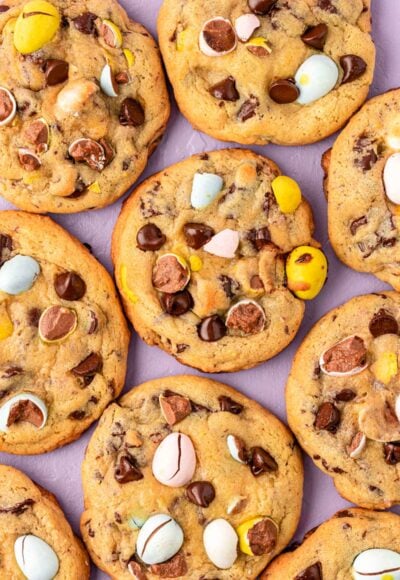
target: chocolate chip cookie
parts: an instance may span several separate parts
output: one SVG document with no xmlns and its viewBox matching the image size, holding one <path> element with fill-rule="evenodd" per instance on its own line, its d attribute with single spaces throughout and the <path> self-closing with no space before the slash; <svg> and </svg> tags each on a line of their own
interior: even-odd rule
<svg viewBox="0 0 400 580">
<path fill-rule="evenodd" d="M 400 462 L 399 329 L 400 313 L 400 296 L 393 292 L 356 297 L 323 317 L 316 325 L 305 340 L 296 355 L 288 382 L 286 398 L 289 423 L 302 446 L 320 469 L 332 477 L 339 493 L 348 500 L 367 508 L 383 509 L 400 502 L 400 492 L 397 479 Z"/>
<path fill-rule="evenodd" d="M 176 376 L 152 381 L 135 388 L 106 410 L 89 444 L 83 464 L 83 485 L 86 511 L 82 514 L 81 527 L 84 540 L 95 563 L 114 579 L 122 580 L 167 577 L 238 579 L 255 579 L 269 561 L 287 545 L 297 526 L 301 507 L 303 475 L 301 457 L 293 437 L 281 422 L 258 404 L 221 383 L 192 376 Z"/>
<path fill-rule="evenodd" d="M 0 142 L 0 194 L 19 208 L 37 213 L 70 213 L 109 205 L 126 192 L 145 168 L 149 156 L 161 138 L 169 115 L 169 101 L 157 47 L 149 34 L 142 26 L 131 20 L 115 0 L 49 0 L 7 0 L 1 4 L 0 21 Z"/>
<path fill-rule="evenodd" d="M 262 580 L 280 580 L 284 579 L 303 580 L 336 580 L 343 579 L 366 580 L 400 580 L 400 543 L 398 534 L 394 533 L 400 526 L 400 517 L 392 513 L 381 513 L 360 509 L 350 509 L 338 512 L 335 516 L 307 534 L 300 546 L 278 557 L 267 569 L 262 576 Z"/>
<path fill-rule="evenodd" d="M 329 234 L 332 245 L 339 258 L 350 267 L 358 271 L 371 273 L 400 291 L 399 240 L 400 218 L 400 90 L 392 90 L 369 101 L 351 121 L 338 138 L 332 149 L 323 156 L 323 165 L 326 175 L 326 190 L 328 201 Z"/>
<path fill-rule="evenodd" d="M 23 473 L 11 467 L 0 465 L 0 565 L 2 579 L 18 579 L 23 578 L 36 579 L 89 580 L 90 572 L 89 559 L 80 541 L 74 535 L 55 497 L 49 492 L 34 483 Z"/>
<path fill-rule="evenodd" d="M 14 211 L 2 211 L 0 215 L 0 451 L 19 454 L 33 454 L 47 452 L 75 439 L 99 417 L 109 402 L 121 392 L 125 377 L 129 335 L 114 286 L 108 274 L 83 245 L 48 218 Z"/>
<path fill-rule="evenodd" d="M 287 145 L 297 145 L 319 141 L 339 129 L 364 102 L 373 78 L 376 52 L 370 34 L 370 0 L 221 0 L 216 2 L 164 0 L 159 16 L 158 27 L 161 50 L 180 110 L 196 128 L 218 139 L 246 144 L 265 144 L 271 142 Z"/>
<path fill-rule="evenodd" d="M 274 356 L 287 346 L 295 336 L 304 314 L 304 301 L 315 297 L 324 285 L 327 271 L 326 258 L 312 238 L 313 226 L 312 213 L 297 183 L 289 177 L 281 175 L 276 165 L 268 159 L 245 150 L 223 150 L 194 156 L 146 180 L 124 205 L 113 235 L 113 255 L 117 280 L 127 313 L 140 336 L 150 345 L 158 345 L 184 363 L 207 372 L 234 371 L 253 366 Z"/>
</svg>

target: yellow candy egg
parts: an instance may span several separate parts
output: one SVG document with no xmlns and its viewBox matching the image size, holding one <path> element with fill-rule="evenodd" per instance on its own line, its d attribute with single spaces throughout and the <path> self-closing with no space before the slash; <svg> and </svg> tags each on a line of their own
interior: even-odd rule
<svg viewBox="0 0 400 580">
<path fill-rule="evenodd" d="M 246 43 L 246 47 L 254 47 L 264 49 L 266 53 L 271 54 L 272 50 L 267 41 L 264 37 L 255 37 L 251 39 Z"/>
<path fill-rule="evenodd" d="M 237 533 L 239 538 L 239 542 L 240 550 L 247 555 L 254 556 L 254 555 L 250 547 L 248 536 L 248 532 L 258 523 L 265 518 L 260 517 L 256 517 L 243 523 L 237 527 Z"/>
<path fill-rule="evenodd" d="M 371 365 L 371 370 L 377 380 L 382 383 L 386 385 L 390 383 L 393 378 L 397 375 L 398 371 L 398 365 L 397 354 L 394 352 L 382 352 L 379 356 L 372 366 Z"/>
<path fill-rule="evenodd" d="M 310 300 L 316 297 L 323 287 L 327 277 L 328 265 L 327 260 L 323 252 L 319 249 L 308 246 L 299 246 L 292 251 L 287 260 L 286 265 L 286 272 L 289 289 L 299 298 L 305 300 Z"/>
<path fill-rule="evenodd" d="M 1 311 L 0 312 L 0 341 L 4 340 L 10 337 L 13 333 L 14 327 L 12 322 L 6 310 L 5 309 Z"/>
<path fill-rule="evenodd" d="M 193 255 L 189 257 L 190 267 L 193 272 L 197 272 L 201 270 L 203 266 L 203 262 L 202 262 L 201 258 L 195 255 Z"/>
<path fill-rule="evenodd" d="M 88 190 L 95 193 L 101 193 L 101 189 L 99 184 L 98 181 L 96 181 L 94 182 L 88 186 Z"/>
<path fill-rule="evenodd" d="M 189 32 L 188 30 L 183 30 L 177 34 L 176 45 L 176 47 L 179 52 L 183 52 L 185 49 L 185 45 L 188 38 Z"/>
<path fill-rule="evenodd" d="M 52 40 L 59 28 L 61 20 L 60 14 L 58 10 L 55 6 L 44 0 L 34 0 L 25 4 L 15 24 L 14 41 L 15 48 L 22 54 L 30 54 L 40 49 Z"/>
<path fill-rule="evenodd" d="M 138 298 L 132 291 L 129 287 L 127 281 L 127 268 L 126 264 L 121 266 L 120 274 L 120 278 L 122 289 L 124 295 L 128 300 L 134 304 L 138 303 Z"/>
<path fill-rule="evenodd" d="M 127 48 L 126 48 L 122 50 L 124 51 L 123 52 L 127 62 L 128 66 L 129 67 L 133 66 L 133 65 L 135 62 L 135 57 L 131 50 Z"/>
<path fill-rule="evenodd" d="M 280 210 L 284 213 L 294 213 L 301 203 L 302 199 L 301 189 L 295 180 L 287 176 L 278 176 L 272 183 L 272 189 Z"/>
<path fill-rule="evenodd" d="M 103 20 L 101 29 L 101 33 L 106 44 L 112 48 L 120 48 L 123 43 L 123 37 L 120 29 L 115 23 L 110 20 Z"/>
</svg>

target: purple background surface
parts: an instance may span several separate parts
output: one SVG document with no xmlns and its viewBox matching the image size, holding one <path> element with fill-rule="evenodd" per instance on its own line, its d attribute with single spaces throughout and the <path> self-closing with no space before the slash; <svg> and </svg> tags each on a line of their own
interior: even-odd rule
<svg viewBox="0 0 400 580">
<path fill-rule="evenodd" d="M 330 262 L 329 280 L 322 294 L 307 306 L 306 316 L 296 341 L 279 356 L 255 369 L 232 374 L 215 375 L 215 379 L 223 381 L 259 401 L 285 421 L 284 387 L 296 348 L 311 326 L 327 311 L 356 295 L 384 288 L 384 285 L 370 276 L 356 273 L 342 265 L 333 254 L 327 235 L 326 204 L 322 189 L 321 155 L 333 142 L 333 138 L 314 145 L 291 148 L 271 146 L 253 148 L 276 161 L 285 173 L 296 179 L 314 208 L 317 229 L 316 238 L 321 242 Z M 80 440 L 45 456 L 24 457 L 0 454 L 0 461 L 21 469 L 41 485 L 56 494 L 75 531 L 79 532 L 79 520 L 83 505 L 80 472 L 80 468 L 86 446 L 93 431 L 93 427 Z M 371 94 L 375 95 L 400 85 L 400 0 L 374 0 L 373 17 L 374 37 L 377 49 L 377 68 Z M 154 154 L 143 178 L 194 153 L 228 146 L 195 131 L 174 108 L 164 140 Z M 120 202 L 107 209 L 66 216 L 54 216 L 55 220 L 84 242 L 90 243 L 97 258 L 111 271 L 110 248 L 111 233 L 120 209 Z M 331 516 L 335 511 L 348 505 L 336 492 L 330 478 L 322 473 L 306 457 L 305 490 L 302 518 L 297 535 L 299 539 L 309 529 Z M 145 346 L 135 334 L 131 342 L 128 373 L 126 383 L 127 389 L 149 379 L 183 373 L 200 374 L 181 365 L 160 350 Z M 122 0 L 131 17 L 142 23 L 155 35 L 157 12 L 163 0 Z M 93 567 L 93 579 L 100 580 L 108 577 Z M 12 208 L 9 204 L 0 199 L 0 209 Z"/>
</svg>

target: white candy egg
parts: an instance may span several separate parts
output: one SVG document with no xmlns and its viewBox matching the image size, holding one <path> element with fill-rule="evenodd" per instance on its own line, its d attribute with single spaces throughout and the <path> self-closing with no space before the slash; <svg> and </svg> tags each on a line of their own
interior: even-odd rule
<svg viewBox="0 0 400 580">
<path fill-rule="evenodd" d="M 191 204 L 194 209 L 203 209 L 212 203 L 221 191 L 223 186 L 223 180 L 219 175 L 207 173 L 196 173 L 193 180 L 191 196 Z"/>
<path fill-rule="evenodd" d="M 295 81 L 300 93 L 297 102 L 305 105 L 313 102 L 328 94 L 335 86 L 338 80 L 339 74 L 339 70 L 336 64 L 332 59 L 325 55 L 319 54 L 315 54 L 308 58 L 299 68 L 295 76 Z"/>
<path fill-rule="evenodd" d="M 227 520 L 221 518 L 214 520 L 208 524 L 204 531 L 203 538 L 204 547 L 208 557 L 215 566 L 221 569 L 228 569 L 233 566 L 237 558 L 237 554 L 238 538 L 236 532 Z"/>
<path fill-rule="evenodd" d="M 34 535 L 30 534 L 21 536 L 15 541 L 14 548 L 15 557 L 19 567 L 28 580 L 52 580 L 56 575 L 59 569 L 59 561 L 55 552 L 46 542 Z"/>
<path fill-rule="evenodd" d="M 184 434 L 175 432 L 168 435 L 159 445 L 154 455 L 152 465 L 153 476 L 161 483 L 169 487 L 180 487 L 189 483 L 193 476 L 196 468 L 196 456 L 193 444 L 190 438 Z"/>
<path fill-rule="evenodd" d="M 40 266 L 36 260 L 29 256 L 17 255 L 4 263 L 0 270 L 0 291 L 13 295 L 17 295 L 27 291 L 31 288 L 40 272 Z"/>
<path fill-rule="evenodd" d="M 107 96 L 112 97 L 118 97 L 118 87 L 115 81 L 113 73 L 111 68 L 109 64 L 106 64 L 103 69 L 100 78 L 100 85 L 103 91 Z"/>
<path fill-rule="evenodd" d="M 255 30 L 260 27 L 261 24 L 259 18 L 254 14 L 249 13 L 239 16 L 235 21 L 235 28 L 237 35 L 242 42 L 247 42 L 250 38 Z"/>
<path fill-rule="evenodd" d="M 180 549 L 184 540 L 184 535 L 182 529 L 176 521 L 171 517 L 165 514 L 157 514 L 149 518 L 142 527 L 138 535 L 136 546 L 136 551 L 141 560 L 148 565 L 152 565 L 162 563 L 173 557 Z"/>
<path fill-rule="evenodd" d="M 207 252 L 216 256 L 224 258 L 234 258 L 236 252 L 238 248 L 240 240 L 239 233 L 230 229 L 226 229 L 213 236 L 208 243 L 204 245 L 202 249 Z"/>
<path fill-rule="evenodd" d="M 383 176 L 386 194 L 390 201 L 398 205 L 400 204 L 400 153 L 396 153 L 391 155 L 386 162 Z"/>
<path fill-rule="evenodd" d="M 13 406 L 22 401 L 30 401 L 39 409 L 43 416 L 42 423 L 36 428 L 42 429 L 47 421 L 48 413 L 47 408 L 44 402 L 38 397 L 32 394 L 28 393 L 21 393 L 23 394 L 16 395 L 10 399 L 3 405 L 0 408 L 0 432 L 8 432 L 9 428 L 7 425 L 10 412 Z"/>
<path fill-rule="evenodd" d="M 7 116 L 1 119 L 0 120 L 0 126 L 4 126 L 11 123 L 15 117 L 17 110 L 17 105 L 16 100 L 12 93 L 7 89 L 3 87 L 0 87 L 0 98 L 6 105 Z M 10 111 L 8 114 L 8 110 Z"/>
<path fill-rule="evenodd" d="M 359 554 L 353 562 L 353 566 L 352 573 L 354 580 L 400 580 L 400 554 L 391 550 L 377 548 L 379 549 L 369 549 Z"/>
</svg>

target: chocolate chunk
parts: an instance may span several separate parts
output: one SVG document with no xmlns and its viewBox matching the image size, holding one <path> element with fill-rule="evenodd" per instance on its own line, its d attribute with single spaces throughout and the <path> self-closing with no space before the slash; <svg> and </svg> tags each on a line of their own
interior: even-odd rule
<svg viewBox="0 0 400 580">
<path fill-rule="evenodd" d="M 214 487 L 211 483 L 204 481 L 198 481 L 190 484 L 186 489 L 186 495 L 189 501 L 198 506 L 205 508 L 209 507 L 209 506 L 215 498 L 215 491 Z"/>
<path fill-rule="evenodd" d="M 300 93 L 298 88 L 295 83 L 293 79 L 278 79 L 271 84 L 269 90 L 269 95 L 273 101 L 279 104 L 287 104 L 295 102 L 298 98 Z"/>
<path fill-rule="evenodd" d="M 237 91 L 235 79 L 231 76 L 230 76 L 210 87 L 209 91 L 216 99 L 234 102 L 240 98 L 239 92 Z"/>
<path fill-rule="evenodd" d="M 369 329 L 374 338 L 387 334 L 399 334 L 399 326 L 396 320 L 388 311 L 384 309 L 380 309 L 373 317 L 369 325 Z"/>
<path fill-rule="evenodd" d="M 144 251 L 155 251 L 161 248 L 166 241 L 166 237 L 162 232 L 155 224 L 149 223 L 144 226 L 138 231 L 137 236 L 137 244 L 140 249 Z"/>
<path fill-rule="evenodd" d="M 202 223 L 186 223 L 183 228 L 186 244 L 191 248 L 195 249 L 199 249 L 203 246 L 214 236 L 215 232 L 212 228 Z"/>
<path fill-rule="evenodd" d="M 250 548 L 254 555 L 259 556 L 271 552 L 276 547 L 278 532 L 276 524 L 269 519 L 264 519 L 253 526 L 248 532 L 248 537 Z"/>
<path fill-rule="evenodd" d="M 354 162 L 355 166 L 360 168 L 364 172 L 371 170 L 378 160 L 376 140 L 364 132 L 358 138 L 354 144 L 353 150 L 356 155 Z M 365 219 L 367 218 L 363 216 Z"/>
<path fill-rule="evenodd" d="M 36 146 L 35 149 L 37 153 L 41 153 L 47 151 L 48 147 L 49 135 L 49 129 L 47 123 L 41 119 L 37 119 L 30 124 L 24 132 L 24 135 L 27 140 L 30 143 Z"/>
<path fill-rule="evenodd" d="M 32 499 L 27 499 L 14 505 L 9 507 L 0 507 L 0 513 L 10 513 L 14 515 L 18 516 L 22 514 L 28 510 L 31 506 L 35 504 L 35 501 Z"/>
<path fill-rule="evenodd" d="M 57 59 L 48 59 L 45 63 L 44 72 L 47 86 L 54 86 L 60 84 L 64 82 L 68 79 L 69 73 L 69 65 L 66 61 Z"/>
<path fill-rule="evenodd" d="M 104 138 L 100 138 L 99 143 L 103 148 L 105 156 L 105 166 L 109 165 L 113 159 L 115 155 L 114 151 L 110 144 Z"/>
<path fill-rule="evenodd" d="M 178 423 L 191 414 L 192 410 L 191 402 L 189 398 L 170 392 L 165 392 L 159 399 L 161 410 L 164 417 L 168 424 L 172 426 Z"/>
<path fill-rule="evenodd" d="M 385 462 L 390 465 L 395 465 L 399 463 L 400 463 L 400 442 L 394 442 L 392 443 L 388 443 L 384 445 L 384 452 Z"/>
<path fill-rule="evenodd" d="M 0 374 L 0 378 L 4 379 L 8 379 L 18 375 L 23 374 L 23 370 L 21 367 L 15 366 L 9 366 L 3 370 L 1 376 Z"/>
<path fill-rule="evenodd" d="M 323 580 L 322 571 L 322 567 L 320 562 L 318 562 L 310 566 L 297 575 L 294 580 Z M 321 3 L 322 0 L 320 0 Z"/>
<path fill-rule="evenodd" d="M 341 402 L 349 402 L 355 399 L 357 395 L 353 390 L 347 388 L 342 390 L 336 394 L 335 399 L 336 401 Z"/>
<path fill-rule="evenodd" d="M 86 12 L 73 20 L 75 28 L 84 34 L 91 35 L 96 34 L 96 29 L 95 22 L 98 17 L 94 14 L 90 12 Z"/>
<path fill-rule="evenodd" d="M 30 151 L 27 149 L 19 149 L 18 154 L 19 161 L 21 165 L 25 171 L 32 172 L 37 170 L 41 167 L 41 163 L 40 159 L 36 156 L 34 152 Z"/>
<path fill-rule="evenodd" d="M 340 58 L 340 64 L 343 70 L 342 85 L 355 80 L 362 76 L 365 72 L 367 68 L 366 62 L 360 57 L 356 55 L 345 55 Z"/>
<path fill-rule="evenodd" d="M 120 457 L 119 461 L 114 470 L 114 476 L 117 482 L 121 484 L 140 480 L 144 477 L 137 465 L 133 457 L 129 455 L 125 455 Z"/>
<path fill-rule="evenodd" d="M 151 573 L 156 575 L 162 578 L 176 578 L 186 576 L 188 570 L 186 561 L 182 553 L 178 553 L 172 558 L 166 562 L 158 564 L 154 564 L 150 566 Z"/>
<path fill-rule="evenodd" d="M 367 224 L 368 222 L 368 220 L 366 216 L 363 216 L 351 222 L 350 227 L 351 234 L 354 236 L 357 232 L 360 227 Z"/>
<path fill-rule="evenodd" d="M 8 7 L 10 6 L 2 5 L 0 7 L 0 14 L 3 13 L 7 12 L 10 8 Z"/>
<path fill-rule="evenodd" d="M 141 104 L 136 100 L 128 97 L 122 102 L 120 110 L 119 119 L 121 125 L 125 126 L 138 127 L 144 124 L 145 120 L 145 113 L 143 108 Z"/>
<path fill-rule="evenodd" d="M 72 412 L 67 416 L 71 419 L 79 421 L 85 418 L 86 414 L 84 410 L 77 410 Z"/>
<path fill-rule="evenodd" d="M 40 309 L 36 308 L 31 308 L 28 312 L 27 318 L 28 320 L 28 325 L 32 327 L 36 327 L 37 328 L 38 326 L 42 311 Z"/>
<path fill-rule="evenodd" d="M 314 425 L 318 430 L 324 430 L 328 431 L 332 433 L 336 433 L 338 429 L 340 422 L 340 412 L 334 404 L 330 402 L 324 402 L 319 408 L 317 412 L 315 420 Z"/>
<path fill-rule="evenodd" d="M 12 238 L 8 235 L 4 234 L 0 234 L 0 268 L 3 264 L 3 263 L 9 259 L 12 251 L 13 249 L 13 245 Z"/>
<path fill-rule="evenodd" d="M 328 26 L 324 23 L 317 24 L 319 25 L 309 27 L 301 37 L 304 43 L 318 50 L 323 50 L 327 38 L 328 30 Z"/>
<path fill-rule="evenodd" d="M 234 298 L 237 293 L 239 292 L 240 288 L 240 284 L 235 280 L 229 276 L 222 274 L 218 278 L 222 285 L 224 291 L 227 297 L 230 299 Z"/>
<path fill-rule="evenodd" d="M 93 311 L 90 311 L 89 314 L 89 324 L 88 333 L 89 335 L 93 334 L 97 331 L 99 324 L 98 319 L 96 315 Z"/>
<path fill-rule="evenodd" d="M 91 139 L 82 138 L 74 142 L 69 149 L 69 155 L 77 162 L 85 162 L 92 169 L 101 172 L 105 167 L 107 162 L 105 150 L 101 144 Z"/>
<path fill-rule="evenodd" d="M 225 53 L 231 51 L 234 47 L 236 43 L 236 35 L 231 23 L 221 18 L 215 18 L 215 19 L 208 21 L 205 25 L 202 32 L 204 40 L 212 50 L 218 53 Z"/>
<path fill-rule="evenodd" d="M 257 107 L 259 107 L 260 103 L 257 97 L 251 95 L 250 98 L 245 101 L 240 108 L 237 114 L 238 121 L 244 122 L 250 119 L 255 116 Z"/>
<path fill-rule="evenodd" d="M 213 315 L 206 318 L 198 325 L 198 334 L 200 339 L 206 342 L 214 342 L 219 340 L 223 338 L 226 334 L 226 328 L 224 323 L 222 319 L 217 315 Z"/>
<path fill-rule="evenodd" d="M 220 396 L 218 399 L 220 406 L 220 410 L 224 412 L 228 412 L 234 414 L 234 415 L 238 415 L 243 411 L 244 407 L 240 404 L 235 401 L 231 398 L 227 396 Z"/>
<path fill-rule="evenodd" d="M 268 14 L 272 7 L 276 4 L 277 0 L 248 0 L 248 5 L 251 11 L 256 14 L 259 15 L 264 15 Z"/>
<path fill-rule="evenodd" d="M 161 292 L 171 294 L 179 292 L 184 289 L 188 283 L 190 278 L 190 274 L 187 267 L 173 254 L 166 254 L 159 259 L 154 267 L 152 281 L 154 287 Z"/>
<path fill-rule="evenodd" d="M 101 355 L 97 353 L 92 353 L 88 356 L 74 368 L 70 370 L 75 376 L 80 377 L 92 377 L 98 373 L 102 370 L 103 363 Z"/>
<path fill-rule="evenodd" d="M 343 373 L 350 372 L 354 369 L 363 367 L 366 364 L 367 352 L 363 339 L 357 336 L 352 336 L 335 345 L 324 353 L 323 358 L 323 367 L 326 372 L 336 372 Z"/>
<path fill-rule="evenodd" d="M 164 311 L 168 314 L 172 316 L 177 317 L 181 316 L 189 311 L 193 308 L 194 304 L 191 294 L 186 290 L 173 294 L 169 294 L 165 293 L 161 295 L 160 300 L 161 305 Z"/>
<path fill-rule="evenodd" d="M 256 478 L 264 473 L 268 473 L 276 471 L 278 469 L 278 465 L 274 458 L 266 451 L 260 447 L 255 447 L 250 450 L 250 456 L 249 465 L 252 473 Z"/>
<path fill-rule="evenodd" d="M 41 316 L 39 322 L 39 331 L 42 339 L 48 342 L 53 342 L 61 340 L 70 334 L 76 326 L 77 319 L 76 312 L 58 305 L 46 309 Z"/>
<path fill-rule="evenodd" d="M 260 276 L 258 275 L 253 275 L 250 280 L 250 287 L 255 290 L 260 290 L 264 289 L 264 284 Z"/>
<path fill-rule="evenodd" d="M 262 332 L 265 326 L 266 320 L 265 314 L 261 306 L 255 302 L 251 301 L 242 301 L 231 308 L 226 319 L 226 326 L 232 331 L 246 335 L 253 335 Z"/>
<path fill-rule="evenodd" d="M 19 422 L 27 422 L 33 425 L 38 428 L 42 425 L 44 417 L 42 412 L 37 405 L 35 405 L 32 401 L 24 399 L 19 401 L 11 407 L 8 417 L 7 423 L 7 427 Z"/>
<path fill-rule="evenodd" d="M 252 229 L 248 234 L 248 238 L 249 240 L 257 251 L 261 250 L 266 246 L 270 245 L 271 239 L 269 228 L 265 226 L 257 229 Z"/>
<path fill-rule="evenodd" d="M 57 294 L 61 299 L 68 301 L 76 301 L 81 299 L 85 295 L 86 291 L 86 285 L 82 278 L 77 274 L 73 272 L 66 272 L 57 275 L 54 282 L 54 287 Z"/>
</svg>

